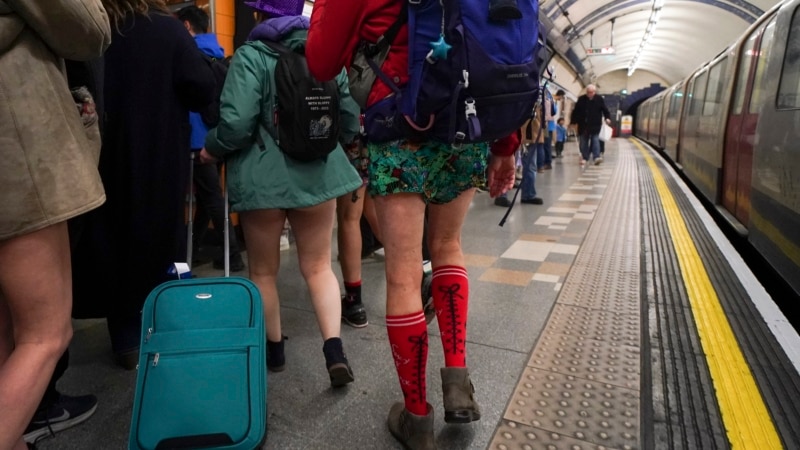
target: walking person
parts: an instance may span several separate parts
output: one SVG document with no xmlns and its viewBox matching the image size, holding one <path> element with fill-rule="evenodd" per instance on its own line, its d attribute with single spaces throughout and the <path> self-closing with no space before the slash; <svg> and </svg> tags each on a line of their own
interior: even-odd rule
<svg viewBox="0 0 800 450">
<path fill-rule="evenodd" d="M 426 373 L 428 348 L 428 333 L 420 297 L 423 229 L 427 207 L 427 238 L 433 269 L 433 299 L 445 354 L 445 367 L 440 369 L 445 421 L 451 423 L 468 423 L 481 418 L 466 360 L 466 328 L 469 298 L 469 282 L 460 240 L 461 228 L 477 187 L 485 184 L 489 143 L 465 144 L 459 148 L 438 142 L 402 139 L 398 141 L 368 144 L 370 179 L 368 189 L 374 200 L 385 251 L 387 293 L 386 320 L 389 341 L 404 400 L 391 406 L 387 421 L 390 432 L 405 446 L 417 449 L 434 449 L 434 409 L 427 401 Z M 376 42 L 401 14 L 402 2 L 348 0 L 342 1 L 319 0 L 315 3 L 306 51 L 311 72 L 320 79 L 332 79 L 349 63 L 360 40 Z M 494 156 L 488 166 L 488 185 L 492 198 L 513 187 L 515 166 L 514 155 L 519 140 L 514 135 L 499 141 L 493 148 Z M 401 26 L 381 67 L 383 72 L 400 86 L 408 79 L 408 34 L 406 26 Z M 367 106 L 390 95 L 391 89 L 379 79 L 371 86 Z"/>
<path fill-rule="evenodd" d="M 280 265 L 280 237 L 287 217 L 296 240 L 300 270 L 307 284 L 323 341 L 325 364 L 333 387 L 344 386 L 355 379 L 345 354 L 341 338 L 341 302 L 339 285 L 331 264 L 331 243 L 337 198 L 361 188 L 362 180 L 339 145 L 325 157 L 308 162 L 296 161 L 282 151 L 277 140 L 275 77 L 279 54 L 261 40 L 276 42 L 289 49 L 297 49 L 306 44 L 309 20 L 301 16 L 304 0 L 257 0 L 245 3 L 253 9 L 257 24 L 250 34 L 247 43 L 237 50 L 230 66 L 222 94 L 220 122 L 206 137 L 206 146 L 200 153 L 201 162 L 213 162 L 224 157 L 227 167 L 229 196 L 232 210 L 238 213 L 248 247 L 249 276 L 259 288 L 263 300 L 267 331 L 268 369 L 277 372 L 284 370 L 286 362 L 285 341 L 282 333 L 277 278 Z M 340 142 L 351 143 L 359 131 L 358 107 L 349 95 L 347 75 L 340 69 L 334 76 L 339 89 Z"/>
<path fill-rule="evenodd" d="M 596 94 L 596 85 L 590 84 L 586 88 L 586 93 L 580 96 L 577 101 L 571 115 L 570 126 L 577 128 L 577 132 L 579 139 L 579 147 L 581 154 L 581 165 L 583 165 L 592 158 L 596 165 L 602 163 L 602 157 L 600 154 L 600 142 L 598 137 L 603 120 L 610 125 L 610 113 L 605 104 L 602 96 Z"/>
<path fill-rule="evenodd" d="M 83 123 L 63 70 L 64 59 L 89 60 L 101 56 L 111 39 L 108 16 L 99 0 L 50 1 L 46 6 L 39 3 L 14 0 L 0 0 L 0 90 L 3 100 L 0 104 L 0 177 L 6 186 L 0 195 L 0 448 L 18 450 L 28 448 L 22 437 L 39 407 L 58 362 L 66 366 L 63 356 L 72 338 L 72 273 L 67 220 L 99 207 L 106 199 L 97 167 L 97 159 L 100 145 L 96 114 L 88 109 Z M 61 410 L 84 420 L 92 413 Z"/>
</svg>

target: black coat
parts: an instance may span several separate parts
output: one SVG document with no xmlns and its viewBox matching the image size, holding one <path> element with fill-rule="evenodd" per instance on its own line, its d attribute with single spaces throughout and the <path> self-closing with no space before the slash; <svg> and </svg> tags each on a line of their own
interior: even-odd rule
<svg viewBox="0 0 800 450">
<path fill-rule="evenodd" d="M 611 115 L 604 102 L 603 97 L 596 93 L 591 100 L 586 94 L 579 97 L 573 110 L 571 116 L 570 123 L 578 125 L 578 134 L 599 134 L 604 117 L 610 119 Z"/>
<path fill-rule="evenodd" d="M 177 19 L 161 13 L 150 13 L 148 17 L 132 14 L 114 30 L 112 42 L 104 57 L 105 65 L 104 95 L 105 117 L 104 136 L 99 166 L 107 197 L 106 204 L 86 215 L 84 231 L 73 255 L 74 303 L 73 316 L 78 317 L 102 317 L 112 313 L 125 315 L 138 313 L 149 291 L 168 278 L 167 271 L 172 262 L 186 261 L 186 228 L 184 224 L 184 208 L 188 182 L 189 156 L 189 109 L 196 110 L 210 103 L 214 92 L 214 76 L 192 38 Z"/>
</svg>

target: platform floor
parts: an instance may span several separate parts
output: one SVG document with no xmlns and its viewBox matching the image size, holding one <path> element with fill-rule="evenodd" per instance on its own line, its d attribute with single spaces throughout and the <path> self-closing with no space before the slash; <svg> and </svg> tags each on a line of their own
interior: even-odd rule
<svg viewBox="0 0 800 450">
<path fill-rule="evenodd" d="M 567 143 L 565 155 L 537 178 L 536 187 L 545 205 L 516 204 L 505 226 L 497 226 L 504 213 L 484 192 L 476 195 L 463 232 L 463 245 L 470 278 L 468 361 L 483 419 L 467 426 L 444 424 L 438 370 L 444 364 L 437 324 L 431 323 L 428 374 L 429 400 L 435 408 L 437 444 L 441 449 L 758 448 L 800 448 L 800 414 L 794 403 L 800 396 L 798 374 L 800 339 L 738 258 L 720 239 L 721 234 L 703 211 L 688 212 L 700 207 L 660 158 L 631 140 L 617 139 L 608 144 L 604 164 L 581 167 L 575 142 Z M 282 252 L 280 286 L 284 335 L 288 335 L 286 372 L 268 375 L 269 449 L 400 449 L 385 427 L 389 405 L 401 398 L 385 330 L 385 285 L 380 255 L 363 260 L 364 295 L 370 323 L 364 330 L 342 326 L 342 337 L 357 380 L 345 389 L 331 390 L 325 370 L 322 343 L 293 249 Z M 39 442 L 39 449 L 124 449 L 127 445 L 135 373 L 122 371 L 113 364 L 105 324 L 100 320 L 76 321 L 71 353 L 71 367 L 58 387 L 66 394 L 94 393 L 100 399 L 97 413 L 86 423 Z M 199 276 L 220 275 L 208 265 L 194 269 Z M 703 266 L 713 273 L 702 281 Z M 708 290 L 693 292 L 699 284 Z"/>
</svg>

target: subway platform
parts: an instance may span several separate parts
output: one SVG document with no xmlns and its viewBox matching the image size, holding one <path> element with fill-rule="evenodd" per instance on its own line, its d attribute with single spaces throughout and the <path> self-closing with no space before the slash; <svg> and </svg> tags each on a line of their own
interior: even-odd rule
<svg viewBox="0 0 800 450">
<path fill-rule="evenodd" d="M 444 365 L 437 322 L 429 326 L 428 400 L 435 408 L 437 445 L 442 449 L 800 449 L 800 338 L 690 191 L 657 154 L 636 141 L 618 138 L 607 144 L 604 163 L 580 167 L 576 142 L 567 142 L 564 157 L 537 177 L 536 186 L 544 205 L 516 204 L 504 227 L 497 226 L 505 212 L 484 193 L 477 193 L 463 230 L 463 249 L 471 280 L 467 357 L 483 419 L 468 425 L 444 424 L 438 368 Z M 343 389 L 330 389 L 322 351 L 322 341 L 293 250 L 283 251 L 279 287 L 287 356 L 286 371 L 268 377 L 268 449 L 400 449 L 386 428 L 386 416 L 392 403 L 402 398 L 389 348 L 385 326 L 385 286 L 381 256 L 363 259 L 363 290 L 370 326 L 359 330 L 342 325 L 342 337 L 357 380 Z M 40 449 L 126 449 L 136 374 L 114 366 L 103 320 L 76 321 L 70 368 L 58 388 L 71 395 L 94 393 L 99 399 L 98 411 L 87 422 L 37 443 Z M 208 264 L 194 269 L 199 276 L 219 276 Z"/>
</svg>

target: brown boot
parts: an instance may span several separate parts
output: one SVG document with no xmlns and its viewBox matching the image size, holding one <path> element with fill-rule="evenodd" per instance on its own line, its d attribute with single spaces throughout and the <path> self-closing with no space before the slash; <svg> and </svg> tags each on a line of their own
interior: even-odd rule
<svg viewBox="0 0 800 450">
<path fill-rule="evenodd" d="M 419 416 L 412 413 L 407 410 L 403 402 L 397 402 L 391 407 L 387 421 L 388 427 L 393 436 L 402 443 L 405 448 L 413 450 L 436 450 L 433 428 L 434 422 L 434 413 L 431 405 L 427 403 L 428 413 L 426 416 Z"/>
<path fill-rule="evenodd" d="M 450 423 L 467 423 L 479 420 L 481 416 L 479 407 L 474 398 L 474 388 L 471 382 L 467 368 L 446 367 L 440 369 L 442 384 L 444 409 L 445 411 L 445 422 Z"/>
</svg>

